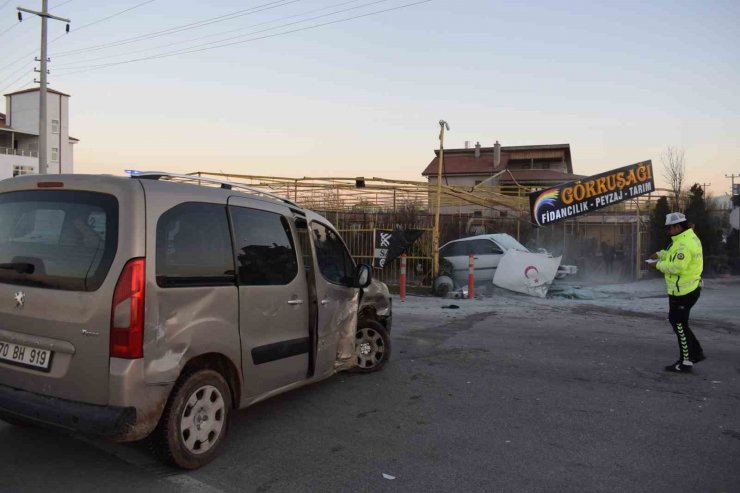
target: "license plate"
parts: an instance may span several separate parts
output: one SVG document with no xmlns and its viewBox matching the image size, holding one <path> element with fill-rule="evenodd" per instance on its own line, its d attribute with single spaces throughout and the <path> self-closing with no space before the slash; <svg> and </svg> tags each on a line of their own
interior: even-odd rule
<svg viewBox="0 0 740 493">
<path fill-rule="evenodd" d="M 3 362 L 49 372 L 51 361 L 53 355 L 52 351 L 30 347 L 12 343 L 0 341 L 0 362 Z"/>
</svg>

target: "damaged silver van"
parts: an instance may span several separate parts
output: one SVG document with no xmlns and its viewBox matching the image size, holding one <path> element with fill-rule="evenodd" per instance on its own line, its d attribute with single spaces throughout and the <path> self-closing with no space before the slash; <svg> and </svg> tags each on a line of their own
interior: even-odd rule
<svg viewBox="0 0 740 493">
<path fill-rule="evenodd" d="M 130 178 L 92 175 L 25 176 L 0 181 L 0 418 L 14 424 L 40 423 L 126 442 L 150 437 L 156 453 L 169 463 L 189 470 L 213 460 L 226 436 L 232 411 L 357 366 L 357 316 L 361 290 L 371 282 L 368 265 L 356 265 L 338 233 L 326 219 L 285 199 L 242 184 L 166 173 L 140 173 Z"/>
</svg>

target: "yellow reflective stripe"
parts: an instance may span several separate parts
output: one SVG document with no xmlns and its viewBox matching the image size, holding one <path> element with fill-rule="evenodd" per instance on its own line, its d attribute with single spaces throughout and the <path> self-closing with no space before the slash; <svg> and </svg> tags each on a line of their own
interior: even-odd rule
<svg viewBox="0 0 740 493">
<path fill-rule="evenodd" d="M 683 288 L 692 286 L 692 285 L 700 282 L 700 279 L 693 279 L 690 281 L 682 283 L 680 282 L 679 281 L 678 286 L 679 288 Z"/>
<path fill-rule="evenodd" d="M 679 334 L 680 343 L 682 355 L 684 360 L 689 360 L 689 353 L 687 343 L 682 324 L 677 323 L 677 331 Z"/>
<path fill-rule="evenodd" d="M 669 262 L 665 261 L 664 262 L 660 262 L 656 267 L 662 272 L 672 274 L 678 274 L 680 270 L 681 269 L 677 266 L 673 265 Z"/>
</svg>

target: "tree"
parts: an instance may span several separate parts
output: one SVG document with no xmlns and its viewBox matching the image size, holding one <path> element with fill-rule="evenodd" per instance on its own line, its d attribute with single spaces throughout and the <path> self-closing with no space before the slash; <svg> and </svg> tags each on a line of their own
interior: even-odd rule
<svg viewBox="0 0 740 493">
<path fill-rule="evenodd" d="M 726 253 L 730 256 L 731 260 L 730 261 L 733 266 L 733 274 L 740 274 L 740 237 L 740 231 L 731 227 L 728 236 L 727 234 L 725 249 L 726 247 Z M 740 195 L 734 195 L 731 200 L 734 207 L 740 207 Z"/>
<path fill-rule="evenodd" d="M 712 222 L 712 219 L 708 213 L 703 188 L 698 184 L 694 184 L 690 189 L 689 201 L 686 210 L 687 219 L 693 226 L 696 234 L 702 242 L 703 251 L 705 256 L 719 253 L 720 238 L 718 234 L 718 230 Z"/>
<path fill-rule="evenodd" d="M 673 196 L 673 207 L 675 211 L 681 209 L 680 196 L 682 190 L 685 177 L 685 150 L 669 146 L 661 155 L 661 160 L 663 167 L 663 178 L 667 181 Z"/>
<path fill-rule="evenodd" d="M 656 205 L 651 215 L 650 222 L 650 252 L 656 252 L 665 248 L 668 241 L 668 238 L 665 231 L 665 223 L 666 215 L 671 212 L 667 197 L 663 196 L 657 200 Z"/>
</svg>

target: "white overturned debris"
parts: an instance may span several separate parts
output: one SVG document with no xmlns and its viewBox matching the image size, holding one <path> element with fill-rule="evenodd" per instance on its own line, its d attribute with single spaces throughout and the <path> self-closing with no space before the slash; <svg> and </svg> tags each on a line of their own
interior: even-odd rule
<svg viewBox="0 0 740 493">
<path fill-rule="evenodd" d="M 545 299 L 549 288 L 558 273 L 559 268 L 562 257 L 552 257 L 538 253 L 525 252 L 512 249 L 508 249 L 502 257 L 495 272 L 493 284 L 499 287 L 509 290 Z"/>
</svg>

